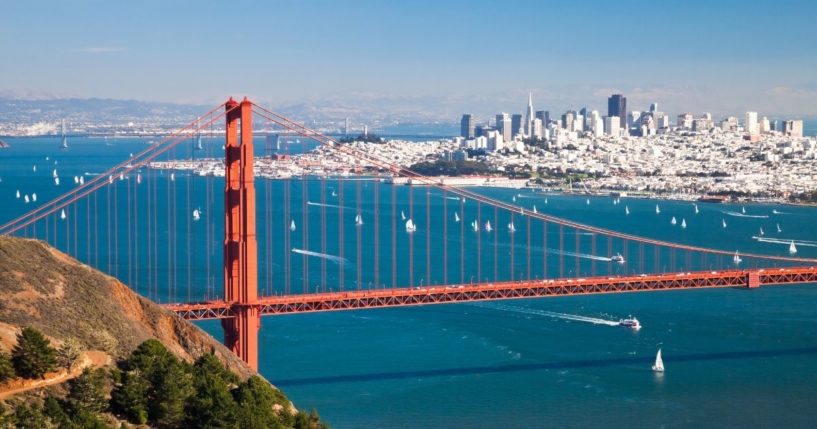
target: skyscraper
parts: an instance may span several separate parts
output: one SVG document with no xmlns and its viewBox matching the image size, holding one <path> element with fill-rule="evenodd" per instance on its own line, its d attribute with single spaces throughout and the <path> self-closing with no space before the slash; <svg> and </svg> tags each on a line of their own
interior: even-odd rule
<svg viewBox="0 0 817 429">
<path fill-rule="evenodd" d="M 536 111 L 535 116 L 537 118 L 541 119 L 544 128 L 545 128 L 549 125 L 550 121 L 549 111 Z"/>
<path fill-rule="evenodd" d="M 627 115 L 626 104 L 626 98 L 621 94 L 612 94 L 608 99 L 608 117 L 616 117 L 619 119 L 621 128 L 627 128 L 627 123 L 626 119 Z"/>
<path fill-rule="evenodd" d="M 511 119 L 509 114 L 503 112 L 503 113 L 496 115 L 496 128 L 502 135 L 504 141 L 511 141 Z"/>
<path fill-rule="evenodd" d="M 529 98 L 526 112 L 525 123 L 525 134 L 529 137 L 533 135 L 533 130 L 532 125 L 534 117 L 532 102 L 532 93 L 529 92 Z"/>
<path fill-rule="evenodd" d="M 511 133 L 512 137 L 518 135 L 522 131 L 522 115 L 520 114 L 513 114 L 511 120 Z"/>
<path fill-rule="evenodd" d="M 461 136 L 464 138 L 469 140 L 475 138 L 475 122 L 473 116 L 470 114 L 463 114 L 461 121 Z"/>
<path fill-rule="evenodd" d="M 745 122 L 744 126 L 746 133 L 751 136 L 759 134 L 759 126 L 758 121 L 757 112 L 746 112 L 745 117 Z"/>
</svg>

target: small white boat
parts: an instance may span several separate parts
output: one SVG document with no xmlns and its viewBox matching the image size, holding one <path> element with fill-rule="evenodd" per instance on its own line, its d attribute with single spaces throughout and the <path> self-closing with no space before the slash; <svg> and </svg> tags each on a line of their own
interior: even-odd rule
<svg viewBox="0 0 817 429">
<path fill-rule="evenodd" d="M 59 186 L 60 185 L 60 181 L 59 177 L 55 177 L 54 180 L 55 186 Z"/>
<path fill-rule="evenodd" d="M 406 217 L 404 211 L 401 210 L 401 220 L 405 221 L 406 219 Z"/>
<path fill-rule="evenodd" d="M 405 224 L 405 229 L 407 233 L 411 233 L 416 232 L 417 228 L 415 224 L 412 220 L 413 219 L 408 219 Z"/>
<path fill-rule="evenodd" d="M 17 199 L 21 198 L 21 195 L 19 190 L 17 190 L 16 193 L 16 197 Z"/>
<path fill-rule="evenodd" d="M 36 172 L 37 170 L 37 168 L 35 164 L 33 167 L 33 172 Z"/>
<path fill-rule="evenodd" d="M 472 220 L 471 226 L 474 232 L 478 232 L 479 230 L 479 226 L 476 220 L 474 220 L 473 222 Z"/>
<path fill-rule="evenodd" d="M 79 179 L 79 183 L 80 185 L 84 185 L 85 181 L 84 180 L 84 176 L 80 176 Z"/>
<path fill-rule="evenodd" d="M 57 169 L 54 169 L 52 173 L 52 177 L 57 179 L 58 175 Z"/>
<path fill-rule="evenodd" d="M 79 178 L 78 176 L 74 176 L 74 178 L 73 179 L 75 184 L 79 184 Z"/>
<path fill-rule="evenodd" d="M 508 225 L 508 230 L 510 233 L 514 233 L 516 230 L 515 226 L 514 226 L 513 222 L 510 222 Z"/>
<path fill-rule="evenodd" d="M 333 197 L 337 197 L 337 194 L 335 190 L 333 188 L 331 196 Z"/>
<path fill-rule="evenodd" d="M 661 354 L 661 349 L 659 349 L 657 353 L 655 361 L 653 365 L 652 364 L 652 369 L 654 372 L 663 373 L 665 370 Z"/>
<path fill-rule="evenodd" d="M 548 204 L 548 199 L 546 198 L 545 197 L 544 204 Z"/>
<path fill-rule="evenodd" d="M 746 214 L 746 211 L 745 206 L 742 206 L 741 211 L 742 214 Z"/>
<path fill-rule="evenodd" d="M 656 214 L 660 214 L 660 208 L 658 204 L 656 204 L 655 210 Z"/>
<path fill-rule="evenodd" d="M 631 214 L 630 213 L 628 206 L 625 206 L 625 214 L 627 215 Z"/>
<path fill-rule="evenodd" d="M 586 199 L 586 205 L 590 205 L 590 200 L 588 199 L 590 198 Z"/>
<path fill-rule="evenodd" d="M 533 213 L 538 213 L 536 206 L 535 204 L 533 207 Z"/>
<path fill-rule="evenodd" d="M 740 257 L 738 252 L 736 250 L 736 252 L 733 257 L 733 263 L 736 264 L 736 265 L 741 263 L 742 261 L 742 259 Z"/>
<path fill-rule="evenodd" d="M 201 211 L 198 209 L 194 209 L 193 213 L 192 211 L 192 216 L 194 221 L 199 221 L 201 217 Z"/>
<path fill-rule="evenodd" d="M 792 255 L 797 253 L 797 249 L 793 240 L 791 242 L 788 250 L 790 255 L 791 253 Z"/>
<path fill-rule="evenodd" d="M 778 233 L 782 232 L 782 230 L 779 225 L 779 224 L 780 223 L 776 224 L 776 228 Z"/>
<path fill-rule="evenodd" d="M 697 205 L 698 204 L 693 204 L 694 208 L 694 213 L 697 214 L 699 213 L 699 209 Z"/>
<path fill-rule="evenodd" d="M 619 264 L 623 264 L 626 262 L 624 257 L 619 253 L 618 253 L 610 258 L 611 262 L 615 262 Z"/>
<path fill-rule="evenodd" d="M 60 219 L 65 220 L 67 216 L 66 217 L 66 213 L 64 209 L 61 210 Z"/>
<path fill-rule="evenodd" d="M 37 200 L 37 195 L 36 193 L 32 193 L 32 197 L 31 195 L 32 202 L 36 202 Z"/>
<path fill-rule="evenodd" d="M 637 318 L 631 316 L 626 319 L 623 319 L 619 320 L 618 324 L 619 326 L 631 328 L 635 330 L 639 330 L 641 327 L 640 323 L 637 319 Z"/>
<path fill-rule="evenodd" d="M 110 183 L 108 184 L 112 184 L 113 182 L 113 176 L 109 176 L 108 182 Z"/>
<path fill-rule="evenodd" d="M 359 226 L 363 225 L 362 216 L 359 214 L 357 214 L 355 218 L 355 225 L 358 226 Z"/>
<path fill-rule="evenodd" d="M 136 180 L 137 184 L 141 184 L 142 179 L 141 174 L 137 174 Z"/>
<path fill-rule="evenodd" d="M 515 194 L 512 198 L 512 201 L 515 202 L 517 201 L 516 198 Z"/>
<path fill-rule="evenodd" d="M 762 227 L 760 227 L 759 230 L 759 236 L 763 236 L 765 235 L 764 231 Z"/>
<path fill-rule="evenodd" d="M 290 227 L 290 231 L 294 232 L 296 229 L 296 225 L 294 220 L 291 220 Z"/>
<path fill-rule="evenodd" d="M 725 223 L 725 219 L 722 218 L 722 228 L 726 228 L 727 226 L 726 221 Z"/>
<path fill-rule="evenodd" d="M 26 195 L 28 194 L 24 195 L 24 203 L 26 203 L 26 204 L 30 202 L 30 199 L 28 195 Z"/>
<path fill-rule="evenodd" d="M 672 225 L 676 225 L 677 223 L 677 221 L 675 217 L 673 216 L 671 219 L 671 223 Z"/>
<path fill-rule="evenodd" d="M 459 217 L 457 212 L 455 212 L 454 215 L 454 219 L 456 223 L 459 223 L 460 221 L 460 217 Z"/>
<path fill-rule="evenodd" d="M 779 214 L 782 212 L 777 211 L 779 210 L 773 209 L 772 212 L 774 214 Z"/>
<path fill-rule="evenodd" d="M 173 183 L 175 180 L 175 173 L 171 173 L 170 175 L 170 179 Z"/>
<path fill-rule="evenodd" d="M 680 225 L 682 229 L 684 229 L 688 226 L 687 225 L 685 221 L 685 219 L 682 219 L 681 225 Z"/>
<path fill-rule="evenodd" d="M 490 232 L 492 231 L 492 227 L 490 221 L 486 221 L 485 225 L 484 227 L 486 232 Z"/>
</svg>

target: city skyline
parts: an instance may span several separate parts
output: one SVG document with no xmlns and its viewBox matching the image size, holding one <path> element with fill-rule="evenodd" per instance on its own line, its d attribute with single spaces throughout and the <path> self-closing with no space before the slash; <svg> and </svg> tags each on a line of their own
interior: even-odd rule
<svg viewBox="0 0 817 429">
<path fill-rule="evenodd" d="M 555 111 L 587 106 L 602 111 L 600 97 L 623 92 L 633 106 L 658 100 L 668 112 L 709 111 L 719 116 L 755 110 L 774 115 L 817 116 L 817 81 L 811 72 L 816 64 L 807 23 L 817 10 L 814 3 L 790 1 L 775 14 L 765 13 L 777 3 L 754 4 L 750 7 L 731 1 L 662 6 L 662 14 L 633 13 L 636 2 L 543 5 L 525 0 L 494 8 L 483 2 L 388 4 L 362 1 L 343 4 L 317 1 L 297 6 L 291 3 L 239 3 L 240 15 L 212 4 L 189 7 L 184 3 L 111 4 L 91 1 L 72 4 L 49 2 L 36 10 L 21 4 L 8 4 L 0 21 L 0 46 L 10 67 L 0 70 L 0 95 L 22 97 L 67 96 L 210 104 L 230 95 L 249 95 L 259 102 L 274 105 L 301 104 L 363 110 L 367 106 L 418 111 L 425 108 L 444 115 L 471 109 L 477 116 L 517 109 L 515 100 L 531 91 L 541 105 Z M 606 49 L 609 33 L 627 28 L 632 37 L 615 49 Z M 481 31 L 481 24 L 516 22 L 512 32 L 498 37 L 492 31 Z"/>
</svg>

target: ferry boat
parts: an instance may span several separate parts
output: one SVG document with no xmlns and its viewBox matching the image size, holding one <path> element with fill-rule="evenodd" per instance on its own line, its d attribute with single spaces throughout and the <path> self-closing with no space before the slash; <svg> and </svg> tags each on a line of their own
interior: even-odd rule
<svg viewBox="0 0 817 429">
<path fill-rule="evenodd" d="M 624 257 L 619 253 L 617 253 L 617 254 L 611 257 L 611 261 L 614 262 L 616 262 L 620 264 L 624 264 L 626 262 Z"/>
<path fill-rule="evenodd" d="M 631 316 L 626 319 L 623 319 L 619 320 L 618 325 L 619 326 L 631 328 L 635 330 L 639 330 L 641 327 L 640 322 L 634 317 Z"/>
</svg>

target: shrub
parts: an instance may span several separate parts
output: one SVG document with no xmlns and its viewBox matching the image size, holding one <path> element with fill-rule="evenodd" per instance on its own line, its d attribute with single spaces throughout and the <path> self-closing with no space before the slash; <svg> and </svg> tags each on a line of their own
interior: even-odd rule
<svg viewBox="0 0 817 429">
<path fill-rule="evenodd" d="M 70 370 L 73 365 L 81 355 L 83 350 L 79 341 L 73 338 L 68 338 L 57 351 L 57 362 L 59 366 L 64 367 Z"/>
<path fill-rule="evenodd" d="M 15 372 L 10 356 L 4 352 L 0 352 L 0 382 L 6 381 L 15 377 Z"/>
</svg>

